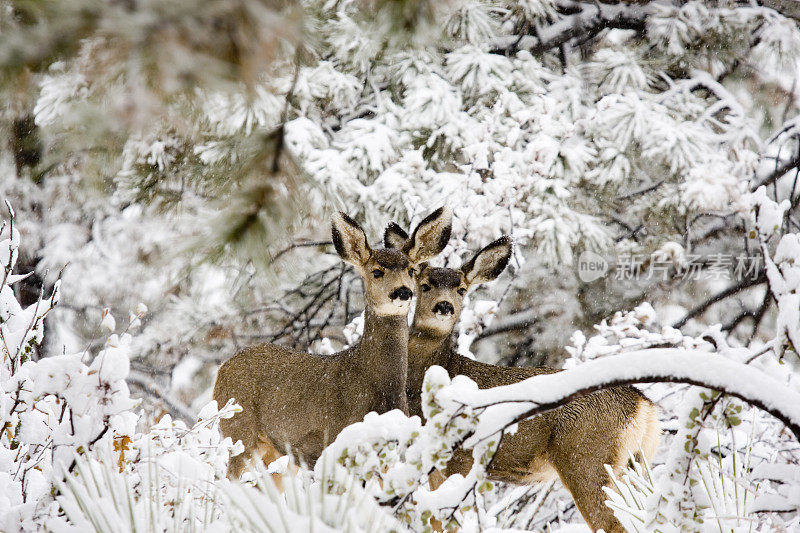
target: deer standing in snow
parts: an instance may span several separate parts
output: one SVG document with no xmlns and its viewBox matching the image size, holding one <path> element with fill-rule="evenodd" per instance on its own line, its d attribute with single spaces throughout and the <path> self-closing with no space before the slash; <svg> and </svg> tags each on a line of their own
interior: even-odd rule
<svg viewBox="0 0 800 533">
<path fill-rule="evenodd" d="M 577 507 L 592 530 L 604 529 L 608 533 L 625 531 L 604 502 L 606 497 L 602 489 L 612 481 L 603 465 L 608 464 L 617 473 L 627 465 L 631 453 L 641 461 L 650 461 L 656 450 L 660 433 L 656 408 L 643 394 L 633 387 L 614 387 L 574 400 L 561 407 L 520 423 L 517 432 L 503 437 L 488 470 L 490 479 L 517 484 L 525 484 L 559 478 L 572 495 Z M 446 369 L 451 377 L 464 375 L 474 380 L 481 389 L 513 384 L 536 375 L 554 373 L 560 370 L 545 367 L 531 368 L 502 367 L 479 362 L 458 354 L 452 347 L 452 333 L 462 310 L 463 297 L 470 288 L 497 278 L 505 268 L 512 254 L 512 240 L 504 236 L 485 247 L 459 269 L 435 268 L 422 264 L 416 274 L 417 302 L 409 342 L 407 388 L 410 414 L 422 417 L 421 392 L 424 374 L 431 365 L 438 365 Z M 457 450 L 443 473 L 447 476 L 457 473 L 467 475 L 472 463 L 471 453 Z M 403 247 L 409 238 L 397 224 L 390 224 L 384 237 L 385 247 Z M 444 479 L 439 473 L 431 478 L 432 489 Z"/>
<path fill-rule="evenodd" d="M 357 344 L 330 356 L 322 356 L 269 344 L 256 345 L 242 350 L 220 366 L 212 395 L 220 406 L 233 397 L 244 409 L 230 419 L 221 421 L 222 434 L 234 441 L 241 440 L 246 451 L 230 459 L 228 469 L 228 478 L 239 478 L 249 459 L 260 456 L 266 464 L 280 457 L 286 449 L 312 467 L 326 445 L 334 440 L 343 428 L 360 420 L 371 411 L 384 412 L 394 409 L 407 410 L 406 388 L 408 329 L 408 314 L 413 293 L 413 273 L 418 264 L 430 259 L 442 251 L 451 235 L 451 212 L 441 207 L 424 219 L 417 227 L 403 249 L 370 249 L 363 229 L 347 215 L 339 213 L 332 217 L 332 238 L 336 251 L 345 262 L 350 263 L 363 278 L 366 304 L 363 336 Z"/>
</svg>

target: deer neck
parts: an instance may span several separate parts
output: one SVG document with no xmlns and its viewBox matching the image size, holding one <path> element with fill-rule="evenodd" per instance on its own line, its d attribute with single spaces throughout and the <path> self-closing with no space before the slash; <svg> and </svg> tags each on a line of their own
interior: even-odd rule
<svg viewBox="0 0 800 533">
<path fill-rule="evenodd" d="M 405 395 L 405 388 L 408 360 L 408 347 L 409 329 L 407 315 L 387 317 L 377 315 L 368 308 L 365 311 L 364 332 L 359 344 L 355 347 L 353 354 L 358 365 L 368 381 L 381 387 L 388 387 L 392 392 L 401 391 Z"/>
<path fill-rule="evenodd" d="M 452 335 L 433 334 L 413 327 L 409 335 L 407 387 L 417 395 L 421 389 L 425 373 L 430 366 L 437 365 L 448 368 L 452 351 Z"/>
</svg>

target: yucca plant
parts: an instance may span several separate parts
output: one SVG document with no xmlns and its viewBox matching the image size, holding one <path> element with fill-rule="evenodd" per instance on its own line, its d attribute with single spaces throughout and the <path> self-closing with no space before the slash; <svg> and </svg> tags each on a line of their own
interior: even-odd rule
<svg viewBox="0 0 800 533">
<path fill-rule="evenodd" d="M 287 461 L 283 473 L 274 474 L 274 468 L 258 463 L 250 473 L 250 483 L 223 481 L 216 486 L 223 497 L 225 508 L 225 520 L 238 531 L 289 533 L 296 531 L 338 531 L 350 533 L 363 533 L 393 531 L 403 531 L 403 527 L 366 492 L 357 478 L 351 475 L 333 482 L 334 470 L 323 465 L 315 479 L 306 468 L 297 469 L 291 461 Z M 272 476 L 277 475 L 281 481 L 283 492 L 279 491 Z M 333 491 L 329 490 L 334 486 L 343 488 Z"/>
<path fill-rule="evenodd" d="M 702 531 L 717 531 L 721 533 L 734 533 L 758 525 L 758 517 L 753 515 L 747 504 L 753 501 L 756 490 L 749 478 L 752 438 L 747 444 L 744 457 L 735 447 L 729 455 L 722 456 L 723 440 L 718 432 L 716 453 L 697 458 L 690 483 L 695 493 L 695 499 L 698 503 L 695 520 Z M 649 533 L 654 531 L 668 533 L 680 531 L 676 526 L 650 523 L 649 514 L 659 480 L 648 465 L 640 463 L 631 455 L 629 468 L 618 478 L 607 464 L 607 470 L 612 480 L 612 487 L 606 487 L 605 491 L 609 498 L 606 503 L 614 512 L 627 531 L 634 533 Z"/>
<path fill-rule="evenodd" d="M 92 456 L 76 456 L 74 472 L 65 472 L 63 479 L 55 483 L 60 494 L 57 499 L 69 523 L 84 531 L 111 532 L 166 531 L 197 531 L 223 525 L 216 500 L 217 492 L 213 485 L 201 487 L 178 483 L 171 499 L 162 498 L 162 489 L 166 482 L 157 464 L 151 462 L 143 467 L 139 481 L 135 476 L 121 475 L 110 450 L 106 449 Z"/>
<path fill-rule="evenodd" d="M 76 457 L 73 472 L 65 471 L 62 479 L 55 483 L 59 493 L 57 500 L 68 523 L 84 531 L 112 532 L 162 531 L 166 532 L 207 531 L 242 531 L 284 533 L 299 531 L 362 533 L 400 531 L 405 529 L 369 496 L 354 476 L 345 481 L 345 489 L 334 492 L 326 490 L 334 484 L 328 476 L 331 469 L 323 469 L 323 475 L 314 480 L 307 469 L 295 469 L 291 463 L 286 473 L 279 474 L 284 492 L 279 491 L 272 477 L 274 469 L 256 463 L 247 482 L 215 479 L 211 484 L 201 479 L 193 481 L 191 472 L 165 473 L 170 467 L 157 459 L 147 458 L 129 465 L 124 473 L 120 473 L 118 460 L 108 447 L 93 454 Z"/>
</svg>

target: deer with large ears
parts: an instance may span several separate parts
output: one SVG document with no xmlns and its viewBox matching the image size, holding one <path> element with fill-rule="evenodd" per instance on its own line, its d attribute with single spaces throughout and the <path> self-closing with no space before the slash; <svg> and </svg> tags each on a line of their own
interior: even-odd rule
<svg viewBox="0 0 800 533">
<path fill-rule="evenodd" d="M 408 328 L 408 314 L 413 293 L 413 274 L 418 265 L 441 252 L 449 239 L 452 213 L 446 208 L 440 208 L 421 221 L 402 249 L 370 249 L 364 231 L 354 220 L 341 212 L 332 217 L 332 238 L 336 251 L 344 261 L 354 266 L 364 281 L 366 305 L 363 336 L 357 344 L 331 356 L 321 356 L 270 344 L 252 346 L 239 352 L 221 366 L 215 383 L 213 396 L 220 406 L 233 397 L 244 409 L 230 419 L 221 421 L 221 429 L 224 436 L 243 443 L 245 451 L 229 461 L 228 478 L 238 478 L 249 460 L 259 456 L 267 463 L 279 457 L 285 449 L 312 466 L 327 444 L 333 441 L 343 428 L 360 420 L 371 411 L 384 412 L 394 409 L 407 410 L 406 388 Z"/>
<path fill-rule="evenodd" d="M 559 408 L 520 423 L 516 433 L 503 436 L 488 472 L 490 478 L 500 481 L 522 484 L 559 478 L 572 495 L 579 510 L 592 530 L 604 529 L 608 533 L 625 531 L 604 502 L 606 498 L 602 488 L 612 483 L 604 465 L 609 463 L 617 474 L 627 465 L 631 453 L 641 460 L 651 461 L 660 436 L 656 407 L 636 389 L 631 387 L 614 387 L 574 400 Z M 560 370 L 545 367 L 531 368 L 502 367 L 478 362 L 456 353 L 452 344 L 452 334 L 461 312 L 464 295 L 475 286 L 496 279 L 505 268 L 512 254 L 512 240 L 504 236 L 482 249 L 459 269 L 437 268 L 421 265 L 415 276 L 417 300 L 409 342 L 407 389 L 410 414 L 422 417 L 421 390 L 425 373 L 430 366 L 438 365 L 446 369 L 451 377 L 464 375 L 474 380 L 480 389 L 512 384 L 536 375 L 554 373 Z M 467 474 L 471 467 L 471 454 L 458 449 L 446 469 L 446 477 L 455 473 Z M 386 230 L 384 241 L 387 247 L 407 247 L 408 235 L 398 226 L 392 223 Z M 431 483 L 436 486 L 443 480 L 442 475 L 434 475 Z"/>
</svg>

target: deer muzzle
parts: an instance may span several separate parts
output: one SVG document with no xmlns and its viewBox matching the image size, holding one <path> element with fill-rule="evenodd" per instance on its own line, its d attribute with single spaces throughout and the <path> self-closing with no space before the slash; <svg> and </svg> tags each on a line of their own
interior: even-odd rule
<svg viewBox="0 0 800 533">
<path fill-rule="evenodd" d="M 391 300 L 399 299 L 403 301 L 411 300 L 413 293 L 408 287 L 404 286 L 394 290 L 389 296 Z"/>
<path fill-rule="evenodd" d="M 444 315 L 451 315 L 454 313 L 454 309 L 453 305 L 449 302 L 445 301 L 441 301 L 434 305 L 433 311 L 434 313 Z"/>
</svg>

